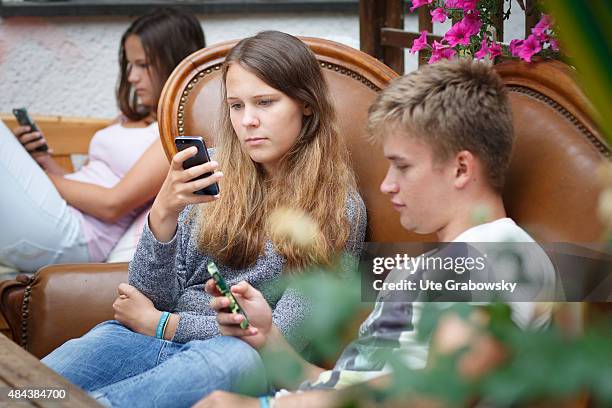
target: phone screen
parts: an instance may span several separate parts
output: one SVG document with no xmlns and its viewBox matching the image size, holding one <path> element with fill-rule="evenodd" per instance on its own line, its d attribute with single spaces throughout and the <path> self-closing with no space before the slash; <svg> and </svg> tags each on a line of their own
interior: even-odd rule
<svg viewBox="0 0 612 408">
<path fill-rule="evenodd" d="M 198 136 L 178 136 L 174 141 L 178 151 L 184 150 L 192 146 L 196 146 L 198 150 L 197 154 L 194 156 L 189 158 L 183 162 L 183 168 L 186 169 L 209 162 L 210 160 L 206 146 L 202 137 Z M 203 195 L 215 195 L 219 194 L 219 188 L 218 183 L 214 183 L 214 184 L 194 192 L 194 194 Z M 195 180 L 211 176 L 213 172 L 207 172 L 194 179 Z"/>
</svg>

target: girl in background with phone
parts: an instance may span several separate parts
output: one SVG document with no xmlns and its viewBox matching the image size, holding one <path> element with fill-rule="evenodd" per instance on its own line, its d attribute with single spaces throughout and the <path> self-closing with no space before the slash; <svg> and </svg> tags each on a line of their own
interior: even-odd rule
<svg viewBox="0 0 612 408">
<path fill-rule="evenodd" d="M 81 338 L 67 342 L 42 360 L 46 364 L 108 406 L 138 406 L 176 407 L 189 406 L 215 389 L 233 390 L 241 380 L 263 367 L 256 350 L 241 339 L 220 334 L 204 285 L 210 278 L 206 268 L 209 261 L 214 261 L 229 286 L 245 280 L 262 291 L 273 310 L 272 322 L 297 351 L 303 350 L 309 341 L 308 334 L 299 330 L 311 311 L 308 301 L 292 288 L 281 289 L 280 275 L 314 264 L 330 265 L 343 250 L 358 257 L 363 244 L 366 222 L 365 206 L 358 193 L 345 144 L 337 129 L 335 115 L 328 88 L 316 58 L 305 44 L 293 36 L 278 32 L 263 32 L 239 42 L 228 54 L 222 70 L 222 111 L 213 161 L 184 170 L 182 163 L 197 152 L 193 146 L 174 155 L 166 179 L 154 203 L 129 271 L 129 284 L 120 284 L 114 306 L 116 320 L 101 323 Z M 277 236 L 270 227 L 272 211 L 278 208 L 288 208 L 305 213 L 319 226 L 312 245 L 304 248 L 286 236 Z M 219 181 L 220 194 L 216 196 L 192 194 Z M 258 391 L 266 392 L 265 376 L 259 376 Z M 205 179 L 193 180 L 206 172 L 215 172 Z M 257 341 L 259 334 L 255 333 L 249 340 Z"/>
<path fill-rule="evenodd" d="M 57 164 L 49 153 L 35 151 L 47 143 L 40 132 L 24 127 L 14 128 L 14 138 L 4 124 L 0 123 L 0 175 L 0 218 L 3 222 L 0 237 L 0 262 L 24 272 L 33 272 L 45 265 L 59 263 L 102 262 L 134 219 L 154 197 L 162 184 L 169 167 L 161 146 L 156 119 L 157 104 L 164 83 L 178 63 L 190 54 L 205 46 L 204 35 L 199 22 L 194 16 L 172 9 L 155 10 L 135 20 L 123 35 L 119 51 L 120 70 L 117 92 L 117 100 L 122 116 L 112 125 L 95 134 L 89 148 L 89 161 L 78 171 L 68 174 Z"/>
</svg>

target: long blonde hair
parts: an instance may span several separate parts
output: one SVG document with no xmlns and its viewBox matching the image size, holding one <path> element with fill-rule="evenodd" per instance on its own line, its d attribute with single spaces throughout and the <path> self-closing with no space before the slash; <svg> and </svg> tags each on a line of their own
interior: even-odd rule
<svg viewBox="0 0 612 408">
<path fill-rule="evenodd" d="M 216 157 L 224 174 L 220 200 L 199 207 L 199 223 L 198 242 L 200 250 L 227 265 L 238 268 L 253 264 L 263 252 L 266 240 L 270 239 L 279 253 L 284 256 L 290 269 L 298 269 L 309 264 L 330 264 L 334 259 L 334 255 L 343 249 L 350 235 L 350 228 L 346 215 L 347 196 L 357 191 L 355 178 L 349 163 L 348 151 L 336 128 L 336 120 L 327 85 L 315 56 L 305 44 L 295 37 L 281 32 L 267 31 L 242 40 L 228 54 L 223 67 L 221 119 L 216 137 L 217 148 Z M 312 115 L 304 116 L 301 131 L 295 143 L 281 159 L 278 167 L 281 177 L 268 178 L 262 166 L 251 159 L 243 149 L 232 126 L 226 98 L 225 81 L 230 64 L 239 64 L 272 87 L 282 92 L 300 104 L 305 104 L 312 109 Z M 306 212 L 318 226 L 319 232 L 311 245 L 304 247 L 273 232 L 270 226 L 270 214 L 279 207 Z"/>
</svg>

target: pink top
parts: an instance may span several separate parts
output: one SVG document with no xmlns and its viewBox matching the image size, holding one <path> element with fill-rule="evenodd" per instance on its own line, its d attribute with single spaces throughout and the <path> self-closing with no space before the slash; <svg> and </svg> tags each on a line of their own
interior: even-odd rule
<svg viewBox="0 0 612 408">
<path fill-rule="evenodd" d="M 119 124 L 112 125 L 97 132 L 92 139 L 89 148 L 89 161 L 79 171 L 63 176 L 68 179 L 98 185 L 108 188 L 115 186 L 125 175 L 153 142 L 159 138 L 159 133 L 157 121 L 144 128 L 127 128 Z M 89 253 L 91 262 L 101 262 L 105 260 L 114 246 L 131 223 L 143 208 L 134 209 L 114 223 L 106 223 L 88 214 L 83 213 L 74 207 L 69 207 L 80 219 L 83 232 L 88 244 Z"/>
</svg>

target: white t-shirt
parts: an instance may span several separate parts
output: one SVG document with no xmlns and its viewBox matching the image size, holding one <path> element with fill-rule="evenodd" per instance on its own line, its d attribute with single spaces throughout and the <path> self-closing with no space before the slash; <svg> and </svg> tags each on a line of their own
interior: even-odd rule
<svg viewBox="0 0 612 408">
<path fill-rule="evenodd" d="M 556 288 L 556 273 L 553 265 L 545 252 L 526 231 L 521 228 L 511 218 L 503 218 L 495 221 L 479 225 L 466 230 L 453 240 L 453 242 L 469 242 L 478 247 L 478 243 L 489 243 L 493 242 L 500 243 L 534 243 L 534 245 L 521 245 L 519 250 L 521 261 L 525 264 L 523 267 L 524 271 L 535 271 L 538 276 L 529 276 L 530 280 L 537 281 L 540 287 L 540 292 L 534 296 L 548 300 L 553 299 Z M 547 325 L 550 321 L 552 310 L 552 303 L 516 302 L 508 302 L 512 310 L 512 320 L 523 329 L 538 329 Z"/>
<path fill-rule="evenodd" d="M 306 382 L 299 389 L 319 389 L 340 388 L 366 381 L 389 372 L 391 368 L 375 358 L 378 353 L 390 351 L 407 366 L 413 369 L 420 369 L 426 366 L 429 347 L 429 342 L 418 342 L 415 328 L 421 317 L 424 302 L 385 302 L 377 301 L 372 312 L 360 327 L 358 339 L 347 346 L 338 360 L 333 370 L 324 371 L 314 383 Z M 504 218 L 475 226 L 460 234 L 452 242 L 468 242 L 478 250 L 478 243 L 535 243 L 532 237 L 509 218 Z M 546 326 L 550 322 L 552 307 L 551 303 L 519 302 L 508 302 L 511 308 L 513 321 L 522 329 L 538 329 Z M 521 246 L 521 256 L 528 264 L 528 270 L 537 271 L 537 276 L 532 277 L 540 282 L 543 291 L 554 291 L 555 281 L 555 270 L 549 258 L 538 244 Z M 543 293 L 543 297 L 548 297 L 551 293 Z M 445 307 L 454 303 L 444 303 Z M 386 278 L 389 280 L 393 272 Z"/>
</svg>

